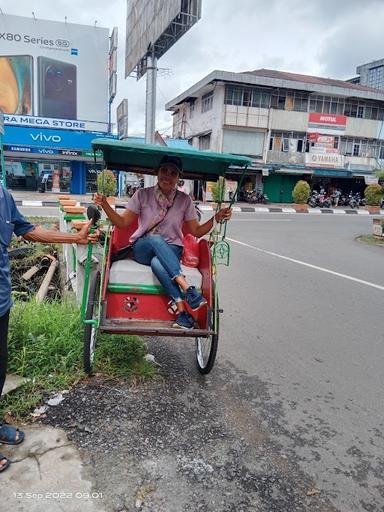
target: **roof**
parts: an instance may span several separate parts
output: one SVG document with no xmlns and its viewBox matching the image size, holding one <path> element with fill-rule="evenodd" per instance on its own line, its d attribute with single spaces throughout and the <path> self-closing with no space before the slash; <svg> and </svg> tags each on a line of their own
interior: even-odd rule
<svg viewBox="0 0 384 512">
<path fill-rule="evenodd" d="M 367 87 L 341 80 L 331 79 L 280 71 L 261 69 L 259 70 L 249 71 L 238 73 L 219 70 L 215 70 L 210 73 L 178 96 L 170 101 L 165 106 L 166 110 L 178 110 L 179 105 L 187 101 L 191 98 L 196 98 L 205 93 L 213 90 L 217 82 L 226 83 L 237 85 L 286 89 L 293 89 L 310 93 L 349 98 L 359 98 L 367 100 L 384 102 L 384 90 Z"/>
<path fill-rule="evenodd" d="M 271 78 L 295 81 L 311 84 L 315 84 L 324 85 L 354 89 L 362 91 L 368 91 L 377 92 L 377 89 L 348 82 L 341 80 L 300 74 L 282 71 L 273 70 L 263 68 L 252 71 L 246 71 L 239 74 L 251 74 L 255 76 L 267 77 Z"/>
<path fill-rule="evenodd" d="M 157 145 L 138 143 L 133 143 L 129 141 L 109 140 L 100 138 L 92 140 L 92 146 L 94 150 L 102 150 L 106 166 L 113 169 L 119 169 L 132 172 L 140 172 L 146 174 L 156 174 L 157 170 L 160 165 L 162 159 L 166 156 L 178 157 L 182 162 L 183 176 L 192 178 L 217 179 L 217 177 L 224 174 L 230 166 L 243 167 L 252 165 L 251 158 L 234 155 L 227 153 L 217 153 L 206 151 L 201 151 L 194 149 L 180 149 Z"/>
<path fill-rule="evenodd" d="M 195 149 L 190 145 L 186 139 L 165 138 L 164 140 L 167 146 L 169 147 L 183 149 Z M 145 144 L 145 137 L 133 136 L 131 136 L 124 140 L 137 144 Z"/>
</svg>

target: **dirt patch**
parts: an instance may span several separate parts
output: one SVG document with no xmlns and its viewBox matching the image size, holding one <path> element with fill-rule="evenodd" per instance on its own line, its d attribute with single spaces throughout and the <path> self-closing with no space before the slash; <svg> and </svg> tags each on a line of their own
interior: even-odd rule
<svg viewBox="0 0 384 512">
<path fill-rule="evenodd" d="M 85 462 L 94 471 L 94 492 L 102 492 L 109 511 L 194 512 L 249 512 L 334 511 L 326 495 L 316 489 L 316 483 L 301 471 L 293 454 L 284 452 L 271 433 L 277 434 L 283 423 L 279 406 L 274 403 L 264 409 L 254 407 L 257 401 L 270 402 L 267 385 L 256 378 L 239 373 L 233 368 L 221 366 L 205 378 L 199 376 L 193 366 L 193 349 L 189 342 L 161 339 L 151 339 L 149 348 L 161 365 L 160 378 L 134 386 L 127 381 L 111 382 L 96 377 L 72 391 L 58 407 L 50 411 L 44 422 L 67 429 L 69 438 L 79 446 Z"/>
</svg>

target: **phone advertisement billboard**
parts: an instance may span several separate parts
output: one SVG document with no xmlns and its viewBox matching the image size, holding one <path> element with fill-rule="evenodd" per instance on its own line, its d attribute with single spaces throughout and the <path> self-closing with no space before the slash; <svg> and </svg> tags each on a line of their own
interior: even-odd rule
<svg viewBox="0 0 384 512">
<path fill-rule="evenodd" d="M 4 124 L 12 125 L 45 128 L 56 128 L 71 130 L 108 131 L 108 82 L 109 30 L 104 28 L 1 14 L 0 19 L 0 108 L 4 113 Z"/>
</svg>

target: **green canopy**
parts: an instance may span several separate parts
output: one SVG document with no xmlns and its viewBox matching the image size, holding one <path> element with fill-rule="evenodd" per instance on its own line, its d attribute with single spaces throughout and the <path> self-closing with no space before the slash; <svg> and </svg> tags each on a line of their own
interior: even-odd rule
<svg viewBox="0 0 384 512">
<path fill-rule="evenodd" d="M 104 159 L 107 168 L 116 169 L 147 174 L 156 174 L 158 168 L 162 159 L 166 156 L 179 158 L 182 163 L 183 177 L 210 179 L 216 180 L 218 176 L 224 175 L 229 167 L 241 167 L 250 166 L 252 162 L 250 158 L 224 153 L 205 152 L 194 149 L 180 149 L 157 145 L 134 143 L 127 141 L 123 141 L 101 138 L 92 140 L 93 151 L 102 150 Z"/>
</svg>

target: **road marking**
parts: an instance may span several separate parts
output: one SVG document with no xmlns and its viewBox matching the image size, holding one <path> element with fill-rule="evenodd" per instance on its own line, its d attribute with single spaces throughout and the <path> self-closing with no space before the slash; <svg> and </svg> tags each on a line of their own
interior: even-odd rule
<svg viewBox="0 0 384 512">
<path fill-rule="evenodd" d="M 231 218 L 231 223 L 234 222 L 293 222 L 293 219 L 259 219 L 261 218 L 256 219 L 252 218 L 253 219 L 245 219 Z"/>
<path fill-rule="evenodd" d="M 37 207 L 42 207 L 42 201 L 30 200 L 25 200 L 23 201 L 22 202 L 22 206 Z"/>
<path fill-rule="evenodd" d="M 379 290 L 384 292 L 384 286 L 378 285 L 374 283 L 363 280 L 344 274 L 340 273 L 321 267 L 299 260 L 282 255 L 274 252 L 259 248 L 237 240 L 230 238 L 226 239 L 238 244 L 252 249 L 262 253 L 270 255 L 298 264 L 317 270 L 339 277 L 371 287 Z"/>
</svg>

